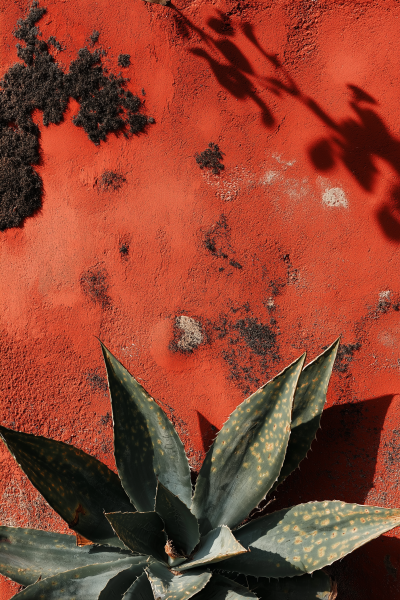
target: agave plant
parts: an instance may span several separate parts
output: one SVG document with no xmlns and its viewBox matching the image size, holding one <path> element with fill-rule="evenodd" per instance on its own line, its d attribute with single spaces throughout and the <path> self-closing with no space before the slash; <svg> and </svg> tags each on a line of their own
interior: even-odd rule
<svg viewBox="0 0 400 600">
<path fill-rule="evenodd" d="M 232 413 L 213 443 L 200 470 L 193 494 L 188 461 L 182 444 L 172 424 L 160 407 L 108 350 L 102 345 L 112 402 L 115 458 L 119 477 L 102 463 L 80 450 L 64 443 L 0 427 L 0 433 L 6 445 L 35 487 L 77 535 L 73 536 L 30 529 L 0 527 L 0 572 L 25 587 L 15 596 L 20 600 L 121 600 L 189 600 L 258 598 L 265 600 L 329 598 L 332 585 L 323 568 L 400 523 L 400 511 L 334 501 L 304 503 L 248 521 L 248 514 L 289 475 L 306 455 L 317 431 L 338 346 L 338 340 L 303 370 L 305 354 L 247 399 Z"/>
</svg>

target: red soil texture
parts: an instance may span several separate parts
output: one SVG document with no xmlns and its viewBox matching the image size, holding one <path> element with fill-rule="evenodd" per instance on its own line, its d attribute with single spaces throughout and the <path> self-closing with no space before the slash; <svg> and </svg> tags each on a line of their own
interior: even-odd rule
<svg viewBox="0 0 400 600">
<path fill-rule="evenodd" d="M 130 78 L 128 89 L 145 101 L 143 111 L 156 122 L 132 138 L 111 134 L 96 147 L 72 121 L 80 106 L 71 99 L 62 124 L 43 126 L 40 110 L 33 115 L 40 128 L 40 163 L 35 168 L 43 182 L 43 207 L 18 227 L 0 232 L 0 422 L 8 427 L 73 443 L 115 469 L 109 401 L 98 336 L 161 404 L 173 420 L 185 444 L 193 470 L 198 470 L 209 444 L 232 410 L 246 397 L 306 350 L 310 361 L 341 334 L 343 343 L 332 379 L 320 431 L 301 467 L 277 491 L 272 509 L 313 500 L 333 499 L 399 508 L 400 414 L 400 251 L 400 6 L 397 1 L 256 0 L 183 0 L 166 7 L 137 0 L 47 0 L 47 13 L 38 24 L 44 40 L 54 35 L 64 49 L 51 51 L 65 71 L 95 29 L 101 34 L 97 46 L 106 49 L 103 65 Z M 338 582 L 338 600 L 394 600 L 400 597 L 400 530 L 393 530 L 331 567 Z M 49 508 L 2 445 L 0 449 L 0 523 L 68 532 L 66 524 Z M 17 61 L 13 31 L 17 19 L 26 16 L 29 6 L 23 0 L 0 0 L 0 77 Z M 212 143 L 220 146 L 224 168 L 218 175 L 198 164 L 195 157 Z M 0 583 L 0 599 L 8 600 L 18 588 L 4 579 Z M 104 185 L 106 171 L 121 175 L 117 189 Z M 122 70 L 117 63 L 119 54 L 130 54 L 132 64 Z"/>
</svg>

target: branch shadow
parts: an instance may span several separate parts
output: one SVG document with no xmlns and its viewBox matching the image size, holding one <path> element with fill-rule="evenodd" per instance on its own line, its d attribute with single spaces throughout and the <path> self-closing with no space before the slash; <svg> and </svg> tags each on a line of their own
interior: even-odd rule
<svg viewBox="0 0 400 600">
<path fill-rule="evenodd" d="M 375 160 L 380 159 L 390 166 L 399 180 L 393 187 L 388 197 L 376 211 L 376 218 L 385 235 L 393 241 L 400 241 L 400 139 L 393 136 L 377 110 L 378 101 L 366 91 L 350 82 L 348 86 L 350 114 L 341 120 L 335 119 L 312 98 L 303 92 L 276 55 L 266 52 L 256 37 L 253 25 L 248 22 L 242 23 L 235 29 L 228 15 L 217 9 L 215 17 L 208 19 L 204 28 L 197 26 L 171 3 L 177 24 L 178 34 L 190 40 L 190 32 L 195 32 L 202 42 L 201 46 L 190 47 L 189 53 L 206 61 L 219 84 L 237 100 L 251 99 L 260 109 L 262 123 L 267 128 L 272 128 L 277 122 L 270 108 L 255 89 L 260 86 L 282 100 L 291 97 L 308 109 L 328 130 L 328 134 L 316 140 L 307 149 L 308 158 L 317 171 L 325 174 L 337 164 L 343 165 L 364 191 L 374 192 L 380 173 Z M 272 76 L 261 75 L 256 72 L 250 60 L 231 38 L 243 35 L 265 59 L 267 68 L 272 71 Z"/>
</svg>

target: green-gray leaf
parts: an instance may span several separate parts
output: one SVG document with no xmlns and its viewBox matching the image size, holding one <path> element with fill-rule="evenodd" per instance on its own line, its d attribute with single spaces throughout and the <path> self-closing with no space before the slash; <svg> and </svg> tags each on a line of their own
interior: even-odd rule
<svg viewBox="0 0 400 600">
<path fill-rule="evenodd" d="M 128 590 L 123 597 L 123 600 L 154 600 L 152 589 L 146 573 L 143 573 L 131 586 Z"/>
<path fill-rule="evenodd" d="M 218 575 L 213 575 L 211 580 L 201 592 L 196 595 L 196 600 L 234 600 L 253 599 L 257 600 L 257 595 L 249 590 L 249 589 L 228 578 Z"/>
<path fill-rule="evenodd" d="M 107 349 L 102 345 L 103 353 L 107 371 L 112 405 L 114 424 L 114 443 L 117 468 L 124 488 L 138 510 L 142 512 L 153 511 L 158 480 L 189 507 L 191 502 L 191 483 L 189 466 L 183 445 L 172 424 L 163 411 L 154 400 Z"/>
<path fill-rule="evenodd" d="M 147 556 L 144 561 L 137 565 L 133 565 L 129 568 L 119 573 L 109 580 L 105 587 L 100 594 L 98 600 L 121 600 L 127 591 L 142 574 L 146 577 L 143 567 L 147 566 Z"/>
<path fill-rule="evenodd" d="M 230 557 L 248 552 L 236 539 L 228 527 L 222 526 L 207 533 L 201 540 L 199 547 L 192 560 L 177 567 L 177 570 L 182 571 L 225 560 Z"/>
<path fill-rule="evenodd" d="M 254 586 L 250 586 L 253 592 L 262 600 L 329 600 L 331 591 L 331 582 L 329 576 L 320 570 L 312 574 L 305 574 L 298 577 L 275 579 L 270 579 L 260 578 Z"/>
<path fill-rule="evenodd" d="M 0 573 L 18 583 L 25 586 L 32 584 L 40 578 L 43 579 L 64 571 L 96 563 L 112 562 L 127 557 L 128 551 L 117 548 L 94 546 L 77 547 L 75 536 L 31 529 L 8 527 L 2 526 L 0 530 Z M 139 563 L 148 557 L 135 557 L 135 561 Z"/>
<path fill-rule="evenodd" d="M 167 556 L 164 550 L 164 547 L 167 541 L 167 537 L 163 528 L 164 526 L 163 521 L 157 513 L 153 512 L 141 513 L 137 512 L 135 513 L 107 513 L 106 516 L 112 527 L 118 536 L 126 546 L 136 553 L 152 556 L 158 560 L 167 562 Z"/>
<path fill-rule="evenodd" d="M 196 518 L 182 501 L 159 482 L 157 491 L 155 511 L 160 515 L 164 522 L 167 535 L 170 540 L 172 540 L 175 548 L 186 556 L 189 556 L 200 540 L 198 523 Z"/>
<path fill-rule="evenodd" d="M 197 481 L 193 500 L 192 511 L 199 519 L 201 535 L 220 525 L 237 526 L 264 497 L 278 477 L 283 463 L 289 437 L 293 397 L 305 358 L 304 354 L 280 374 L 261 388 L 241 404 L 231 415 L 219 433 L 208 453 L 200 471 Z"/>
<path fill-rule="evenodd" d="M 322 568 L 345 556 L 357 548 L 400 524 L 400 509 L 389 509 L 345 503 L 338 501 L 327 501 L 302 504 L 270 514 L 248 523 L 234 532 L 235 536 L 244 547 L 249 548 L 250 552 L 237 558 L 229 559 L 222 564 L 221 569 L 255 576 L 279 578 L 289 576 L 300 575 L 305 572 L 309 573 Z"/>
<path fill-rule="evenodd" d="M 187 600 L 199 592 L 207 584 L 211 577 L 211 573 L 204 571 L 198 571 L 187 573 L 183 573 L 179 575 L 175 575 L 166 567 L 159 563 L 152 562 L 147 569 L 148 577 L 153 590 L 154 598 L 164 600 Z"/>
<path fill-rule="evenodd" d="M 51 506 L 68 524 L 73 529 L 92 542 L 123 547 L 105 517 L 103 512 L 124 511 L 131 511 L 135 510 L 123 489 L 117 475 L 101 462 L 82 451 L 65 443 L 38 436 L 13 431 L 0 426 L 0 433 L 6 445 L 30 480 Z"/>
<path fill-rule="evenodd" d="M 51 577 L 37 582 L 29 586 L 13 597 L 19 600 L 37 600 L 42 597 L 48 600 L 57 600 L 74 598 L 74 600 L 98 600 L 100 594 L 105 587 L 109 580 L 122 571 L 130 568 L 133 559 L 123 559 L 115 562 L 102 564 L 95 564 L 60 573 Z"/>
<path fill-rule="evenodd" d="M 291 433 L 283 466 L 278 479 L 273 489 L 277 487 L 289 474 L 297 468 L 299 464 L 306 456 L 310 448 L 320 424 L 321 415 L 325 404 L 328 385 L 340 341 L 340 337 L 319 356 L 306 367 L 301 373 L 293 402 L 293 407 L 291 427 Z"/>
</svg>

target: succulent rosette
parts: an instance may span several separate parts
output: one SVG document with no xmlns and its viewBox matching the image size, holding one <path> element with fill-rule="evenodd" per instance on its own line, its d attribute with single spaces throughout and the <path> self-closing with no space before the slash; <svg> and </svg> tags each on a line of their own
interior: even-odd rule
<svg viewBox="0 0 400 600">
<path fill-rule="evenodd" d="M 68 444 L 0 427 L 0 433 L 6 445 L 30 480 L 50 505 L 66 522 L 76 536 L 22 528 L 0 527 L 0 572 L 25 587 L 14 596 L 20 600 L 187 600 L 195 596 L 197 600 L 241 600 L 248 597 L 266 600 L 296 599 L 307 600 L 333 597 L 330 579 L 322 569 L 374 538 L 400 524 L 400 510 L 350 504 L 336 500 L 301 504 L 249 520 L 248 516 L 305 458 L 317 431 L 338 346 L 338 340 L 305 368 L 303 355 L 247 399 L 231 414 L 214 441 L 203 463 L 193 491 L 189 465 L 182 443 L 169 419 L 155 401 L 106 348 L 102 345 L 111 396 L 114 427 L 114 451 L 118 475 L 98 460 Z"/>
</svg>

